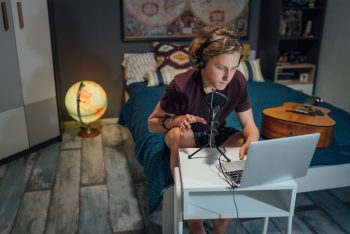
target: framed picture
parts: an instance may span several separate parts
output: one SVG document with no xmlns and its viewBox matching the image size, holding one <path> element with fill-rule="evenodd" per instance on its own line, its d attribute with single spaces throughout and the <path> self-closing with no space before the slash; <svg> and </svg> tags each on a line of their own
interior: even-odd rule
<svg viewBox="0 0 350 234">
<path fill-rule="evenodd" d="M 122 37 L 123 41 L 137 41 L 164 40 L 189 39 L 193 37 L 195 32 L 199 29 L 206 26 L 219 26 L 224 25 L 230 27 L 235 30 L 240 37 L 245 38 L 248 36 L 249 0 L 121 0 L 121 7 Z"/>
</svg>

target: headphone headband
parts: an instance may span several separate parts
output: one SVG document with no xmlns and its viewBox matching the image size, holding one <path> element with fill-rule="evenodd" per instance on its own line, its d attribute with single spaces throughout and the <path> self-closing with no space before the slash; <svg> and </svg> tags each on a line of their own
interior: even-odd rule
<svg viewBox="0 0 350 234">
<path fill-rule="evenodd" d="M 214 36 L 209 38 L 197 49 L 196 53 L 195 53 L 197 57 L 198 57 L 196 62 L 199 69 L 203 69 L 205 66 L 205 61 L 202 55 L 203 51 L 207 46 L 216 41 L 221 40 L 227 38 L 233 38 L 233 39 L 238 41 L 240 45 L 242 45 L 238 37 L 227 35 L 217 35 L 219 36 Z"/>
<path fill-rule="evenodd" d="M 216 41 L 221 40 L 225 38 L 229 38 L 229 36 L 227 35 L 219 35 L 217 36 L 211 37 L 206 40 L 198 49 L 196 52 L 196 54 L 198 57 L 202 57 L 202 53 L 205 48 L 210 44 Z"/>
</svg>

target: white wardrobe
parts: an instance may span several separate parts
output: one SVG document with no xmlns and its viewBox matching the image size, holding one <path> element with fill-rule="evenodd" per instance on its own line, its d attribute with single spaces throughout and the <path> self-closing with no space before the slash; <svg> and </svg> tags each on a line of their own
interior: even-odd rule
<svg viewBox="0 0 350 234">
<path fill-rule="evenodd" d="M 59 124 L 53 67 L 48 13 L 47 0 L 0 0 L 1 4 L 0 19 L 0 160 L 4 158 L 59 136 L 60 135 Z"/>
</svg>

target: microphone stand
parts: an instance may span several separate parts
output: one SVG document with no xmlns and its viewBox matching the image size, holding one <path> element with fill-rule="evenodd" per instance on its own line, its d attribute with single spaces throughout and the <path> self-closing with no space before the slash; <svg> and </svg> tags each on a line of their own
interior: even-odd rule
<svg viewBox="0 0 350 234">
<path fill-rule="evenodd" d="M 188 154 L 188 159 L 190 159 L 197 153 L 203 149 L 208 147 L 212 148 L 216 148 L 221 155 L 223 155 L 227 162 L 231 161 L 220 148 L 216 145 L 215 140 L 215 138 L 218 134 L 219 133 L 217 129 L 219 122 L 220 105 L 216 105 L 215 107 L 212 106 L 213 100 L 213 95 L 212 98 L 210 108 L 211 115 L 210 113 L 210 118 L 207 125 L 207 129 L 205 133 L 209 138 L 208 139 L 208 143 L 198 149 L 193 153 L 189 155 Z M 209 131 L 209 136 L 208 133 L 208 129 Z"/>
</svg>

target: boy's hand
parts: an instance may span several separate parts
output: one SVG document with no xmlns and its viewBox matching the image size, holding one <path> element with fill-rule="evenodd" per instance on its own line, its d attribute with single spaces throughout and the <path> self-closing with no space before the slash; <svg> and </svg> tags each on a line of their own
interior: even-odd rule
<svg viewBox="0 0 350 234">
<path fill-rule="evenodd" d="M 173 121 L 174 121 L 174 125 L 172 126 L 178 126 L 182 132 L 187 130 L 191 129 L 191 123 L 199 123 L 206 124 L 206 122 L 204 118 L 198 116 L 187 114 L 186 115 L 176 116 Z"/>
<path fill-rule="evenodd" d="M 242 160 L 244 159 L 244 157 L 248 152 L 248 144 L 246 143 L 242 145 L 239 151 L 239 159 Z"/>
</svg>

